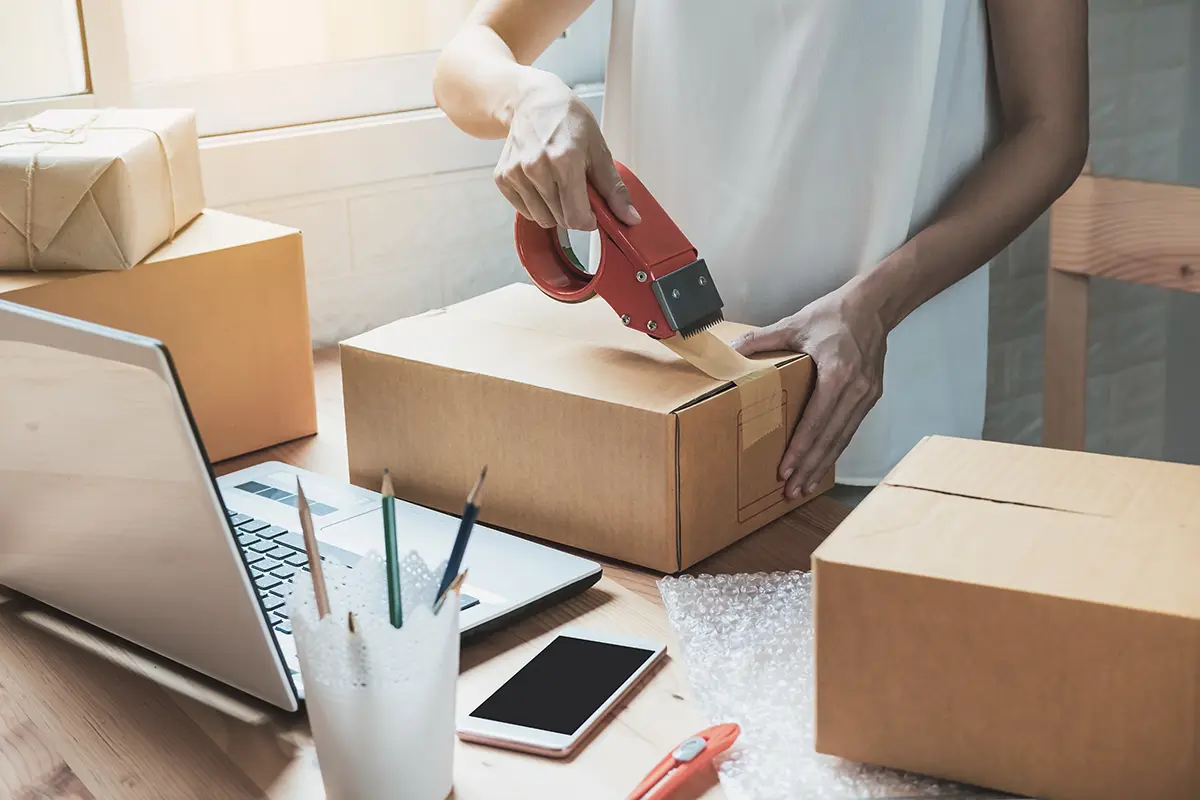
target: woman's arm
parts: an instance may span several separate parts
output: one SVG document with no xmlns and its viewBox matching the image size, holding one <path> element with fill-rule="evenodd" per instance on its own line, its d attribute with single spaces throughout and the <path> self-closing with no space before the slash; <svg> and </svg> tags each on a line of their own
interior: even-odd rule
<svg viewBox="0 0 1200 800">
<path fill-rule="evenodd" d="M 1003 131 L 1001 140 L 940 209 L 930 223 L 872 270 L 774 325 L 745 334 L 735 344 L 743 354 L 788 348 L 810 354 L 817 367 L 817 384 L 778 469 L 790 496 L 810 493 L 832 467 L 881 393 L 887 334 L 919 306 L 988 262 L 1042 214 L 1073 183 L 1085 161 L 1089 137 L 1087 0 L 988 0 L 987 7 Z"/>
<path fill-rule="evenodd" d="M 595 118 L 580 99 L 556 75 L 528 66 L 591 4 L 592 0 L 479 0 L 463 28 L 442 51 L 435 70 L 434 93 L 438 104 L 459 128 L 478 138 L 507 139 L 495 173 L 496 184 L 518 212 L 546 227 L 592 230 L 597 226 L 586 194 L 589 179 L 622 222 L 637 224 L 639 218 L 618 175 Z"/>
<path fill-rule="evenodd" d="M 1002 139 L 937 214 L 930 224 L 863 278 L 863 290 L 879 308 L 883 324 L 891 330 L 919 306 L 990 260 L 1031 224 L 1074 182 L 1086 160 L 1089 136 L 1087 0 L 988 0 L 987 6 L 1002 125 Z"/>
<path fill-rule="evenodd" d="M 549 83 L 561 82 L 556 76 L 528 66 L 591 5 L 592 0 L 479 0 L 463 27 L 442 51 L 435 68 L 434 89 L 436 102 L 456 125 L 472 136 L 493 139 L 506 137 L 512 115 L 522 96 Z"/>
</svg>

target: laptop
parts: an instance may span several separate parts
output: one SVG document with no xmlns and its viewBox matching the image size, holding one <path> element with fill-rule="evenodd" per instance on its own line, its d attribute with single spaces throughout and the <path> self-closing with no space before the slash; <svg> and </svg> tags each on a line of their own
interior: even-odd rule
<svg viewBox="0 0 1200 800">
<path fill-rule="evenodd" d="M 167 347 L 151 339 L 0 301 L 0 584 L 275 706 L 296 711 L 304 693 L 284 599 L 292 580 L 308 579 L 295 496 L 297 477 L 309 498 L 323 559 L 351 566 L 383 542 L 379 494 L 276 462 L 266 463 L 215 480 Z M 586 589 L 601 577 L 598 563 L 477 524 L 463 561 L 470 574 L 460 599 L 463 636 L 478 634 Z M 432 568 L 448 558 L 459 518 L 397 500 L 397 524 L 402 552 L 415 549 Z"/>
</svg>

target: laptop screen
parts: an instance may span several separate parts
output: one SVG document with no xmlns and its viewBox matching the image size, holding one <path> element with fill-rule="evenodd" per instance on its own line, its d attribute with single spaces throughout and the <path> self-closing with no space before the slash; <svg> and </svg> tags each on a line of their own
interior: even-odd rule
<svg viewBox="0 0 1200 800">
<path fill-rule="evenodd" d="M 275 646 L 227 520 L 165 351 L 155 341 L 0 304 L 0 565 L 0 583 L 158 653 L 285 707 L 293 705 Z"/>
<path fill-rule="evenodd" d="M 0 582 L 36 583 L 43 574 L 55 578 L 65 562 L 86 559 L 95 569 L 118 568 L 127 554 L 121 541 L 135 540 L 143 558 L 152 563 L 169 563 L 180 552 L 176 537 L 187 529 L 180 522 L 213 506 L 203 491 L 198 491 L 196 447 L 171 385 L 149 368 L 28 342 L 0 341 L 0 488 L 0 557 Z"/>
</svg>

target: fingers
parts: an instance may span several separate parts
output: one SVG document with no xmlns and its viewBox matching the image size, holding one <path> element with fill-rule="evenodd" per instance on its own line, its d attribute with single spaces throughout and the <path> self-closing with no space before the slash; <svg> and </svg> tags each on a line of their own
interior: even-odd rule
<svg viewBox="0 0 1200 800">
<path fill-rule="evenodd" d="M 495 178 L 495 183 L 505 198 L 519 214 L 529 220 L 536 221 L 526 205 L 520 193 L 506 181 L 501 179 L 498 174 Z"/>
<path fill-rule="evenodd" d="M 522 167 L 527 186 L 531 186 L 536 197 L 534 202 L 541 201 L 551 218 L 551 225 L 542 227 L 558 227 L 569 228 L 561 201 L 560 190 L 554 173 L 548 162 L 544 159 Z M 525 202 L 530 205 L 528 198 Z"/>
<path fill-rule="evenodd" d="M 557 224 L 555 217 L 548 206 L 545 200 L 535 186 L 525 178 L 511 180 L 508 185 L 518 194 L 522 203 L 527 210 L 525 216 L 531 219 L 544 228 L 554 228 Z"/>
<path fill-rule="evenodd" d="M 588 203 L 585 176 L 585 157 L 577 151 L 565 151 L 554 157 L 543 151 L 531 158 L 521 159 L 509 142 L 506 146 L 494 174 L 495 183 L 505 197 L 519 213 L 545 228 L 558 227 L 581 230 L 595 230 L 595 220 Z"/>
<path fill-rule="evenodd" d="M 596 222 L 588 201 L 583 164 L 558 163 L 545 156 L 533 162 L 499 166 L 494 175 L 496 185 L 518 212 L 545 228 L 560 227 L 573 230 L 595 230 Z"/>
<path fill-rule="evenodd" d="M 805 456 L 818 446 L 822 438 L 829 435 L 829 422 L 847 388 L 844 382 L 822 378 L 820 365 L 818 365 L 816 386 L 803 412 L 779 466 L 779 478 L 787 483 L 786 491 L 789 498 L 796 498 L 802 485 L 801 476 L 798 468 Z"/>
<path fill-rule="evenodd" d="M 619 220 L 627 225 L 635 225 L 641 223 L 641 217 L 632 204 L 627 187 L 617 171 L 611 155 L 603 141 L 597 136 L 598 143 L 594 147 L 589 159 L 590 177 L 597 191 L 606 202 L 613 213 Z"/>
<path fill-rule="evenodd" d="M 797 448 L 798 458 L 787 482 L 787 492 L 789 497 L 812 494 L 821 480 L 830 470 L 851 439 L 866 415 L 881 395 L 879 384 L 859 373 L 850 378 L 838 381 L 842 387 L 837 402 L 828 410 L 819 433 L 809 444 L 800 443 Z"/>
<path fill-rule="evenodd" d="M 587 188 L 586 165 L 579 161 L 573 161 L 564 167 L 562 178 L 557 182 L 559 195 L 567 228 L 574 230 L 595 230 L 597 226 L 595 216 L 591 208 Z"/>
<path fill-rule="evenodd" d="M 641 220 L 600 133 L 592 119 L 593 131 L 564 142 L 544 144 L 539 140 L 521 142 L 511 133 L 494 174 L 495 182 L 509 202 L 524 216 L 545 228 L 558 227 L 575 230 L 595 230 L 597 226 L 588 191 L 589 180 L 617 218 L 626 225 L 637 225 Z"/>
<path fill-rule="evenodd" d="M 742 356 L 748 356 L 758 353 L 791 349 L 792 331 L 786 328 L 773 326 L 746 331 L 729 343 Z"/>
<path fill-rule="evenodd" d="M 833 440 L 833 444 L 803 482 L 800 490 L 803 495 L 812 495 L 820 482 L 833 468 L 836 462 L 850 442 L 870 410 L 878 400 L 879 394 L 873 394 L 865 397 L 856 405 L 840 432 Z"/>
</svg>

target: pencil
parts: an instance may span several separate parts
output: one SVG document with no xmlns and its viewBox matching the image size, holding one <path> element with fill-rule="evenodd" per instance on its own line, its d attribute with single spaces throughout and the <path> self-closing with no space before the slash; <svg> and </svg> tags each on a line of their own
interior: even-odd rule
<svg viewBox="0 0 1200 800">
<path fill-rule="evenodd" d="M 364 643 L 357 635 L 357 624 L 354 612 L 350 611 L 347 617 L 347 624 L 351 639 L 351 652 L 356 686 L 365 686 Z"/>
<path fill-rule="evenodd" d="M 314 588 L 314 592 L 319 618 L 322 619 L 330 613 L 330 609 L 326 585 L 309 505 L 299 480 L 297 479 L 298 508 L 305 547 Z"/>
<path fill-rule="evenodd" d="M 435 615 L 440 612 L 441 607 L 452 592 L 456 595 L 460 594 L 463 585 L 467 577 L 467 572 L 465 569 L 453 580 L 445 596 L 442 597 L 440 601 L 435 604 L 434 611 Z"/>
<path fill-rule="evenodd" d="M 487 473 L 487 468 L 485 465 L 476 483 L 468 496 L 456 538 L 435 598 L 435 607 L 440 608 L 443 597 L 449 589 L 453 580 L 458 575 L 473 526 L 477 518 L 482 500 L 482 493 Z"/>
<path fill-rule="evenodd" d="M 395 510 L 394 490 L 389 470 L 385 469 L 383 475 L 382 492 L 382 509 L 384 533 L 385 562 L 388 594 L 389 619 L 394 628 L 402 628 L 403 620 L 400 566 L 399 562 Z"/>
</svg>

